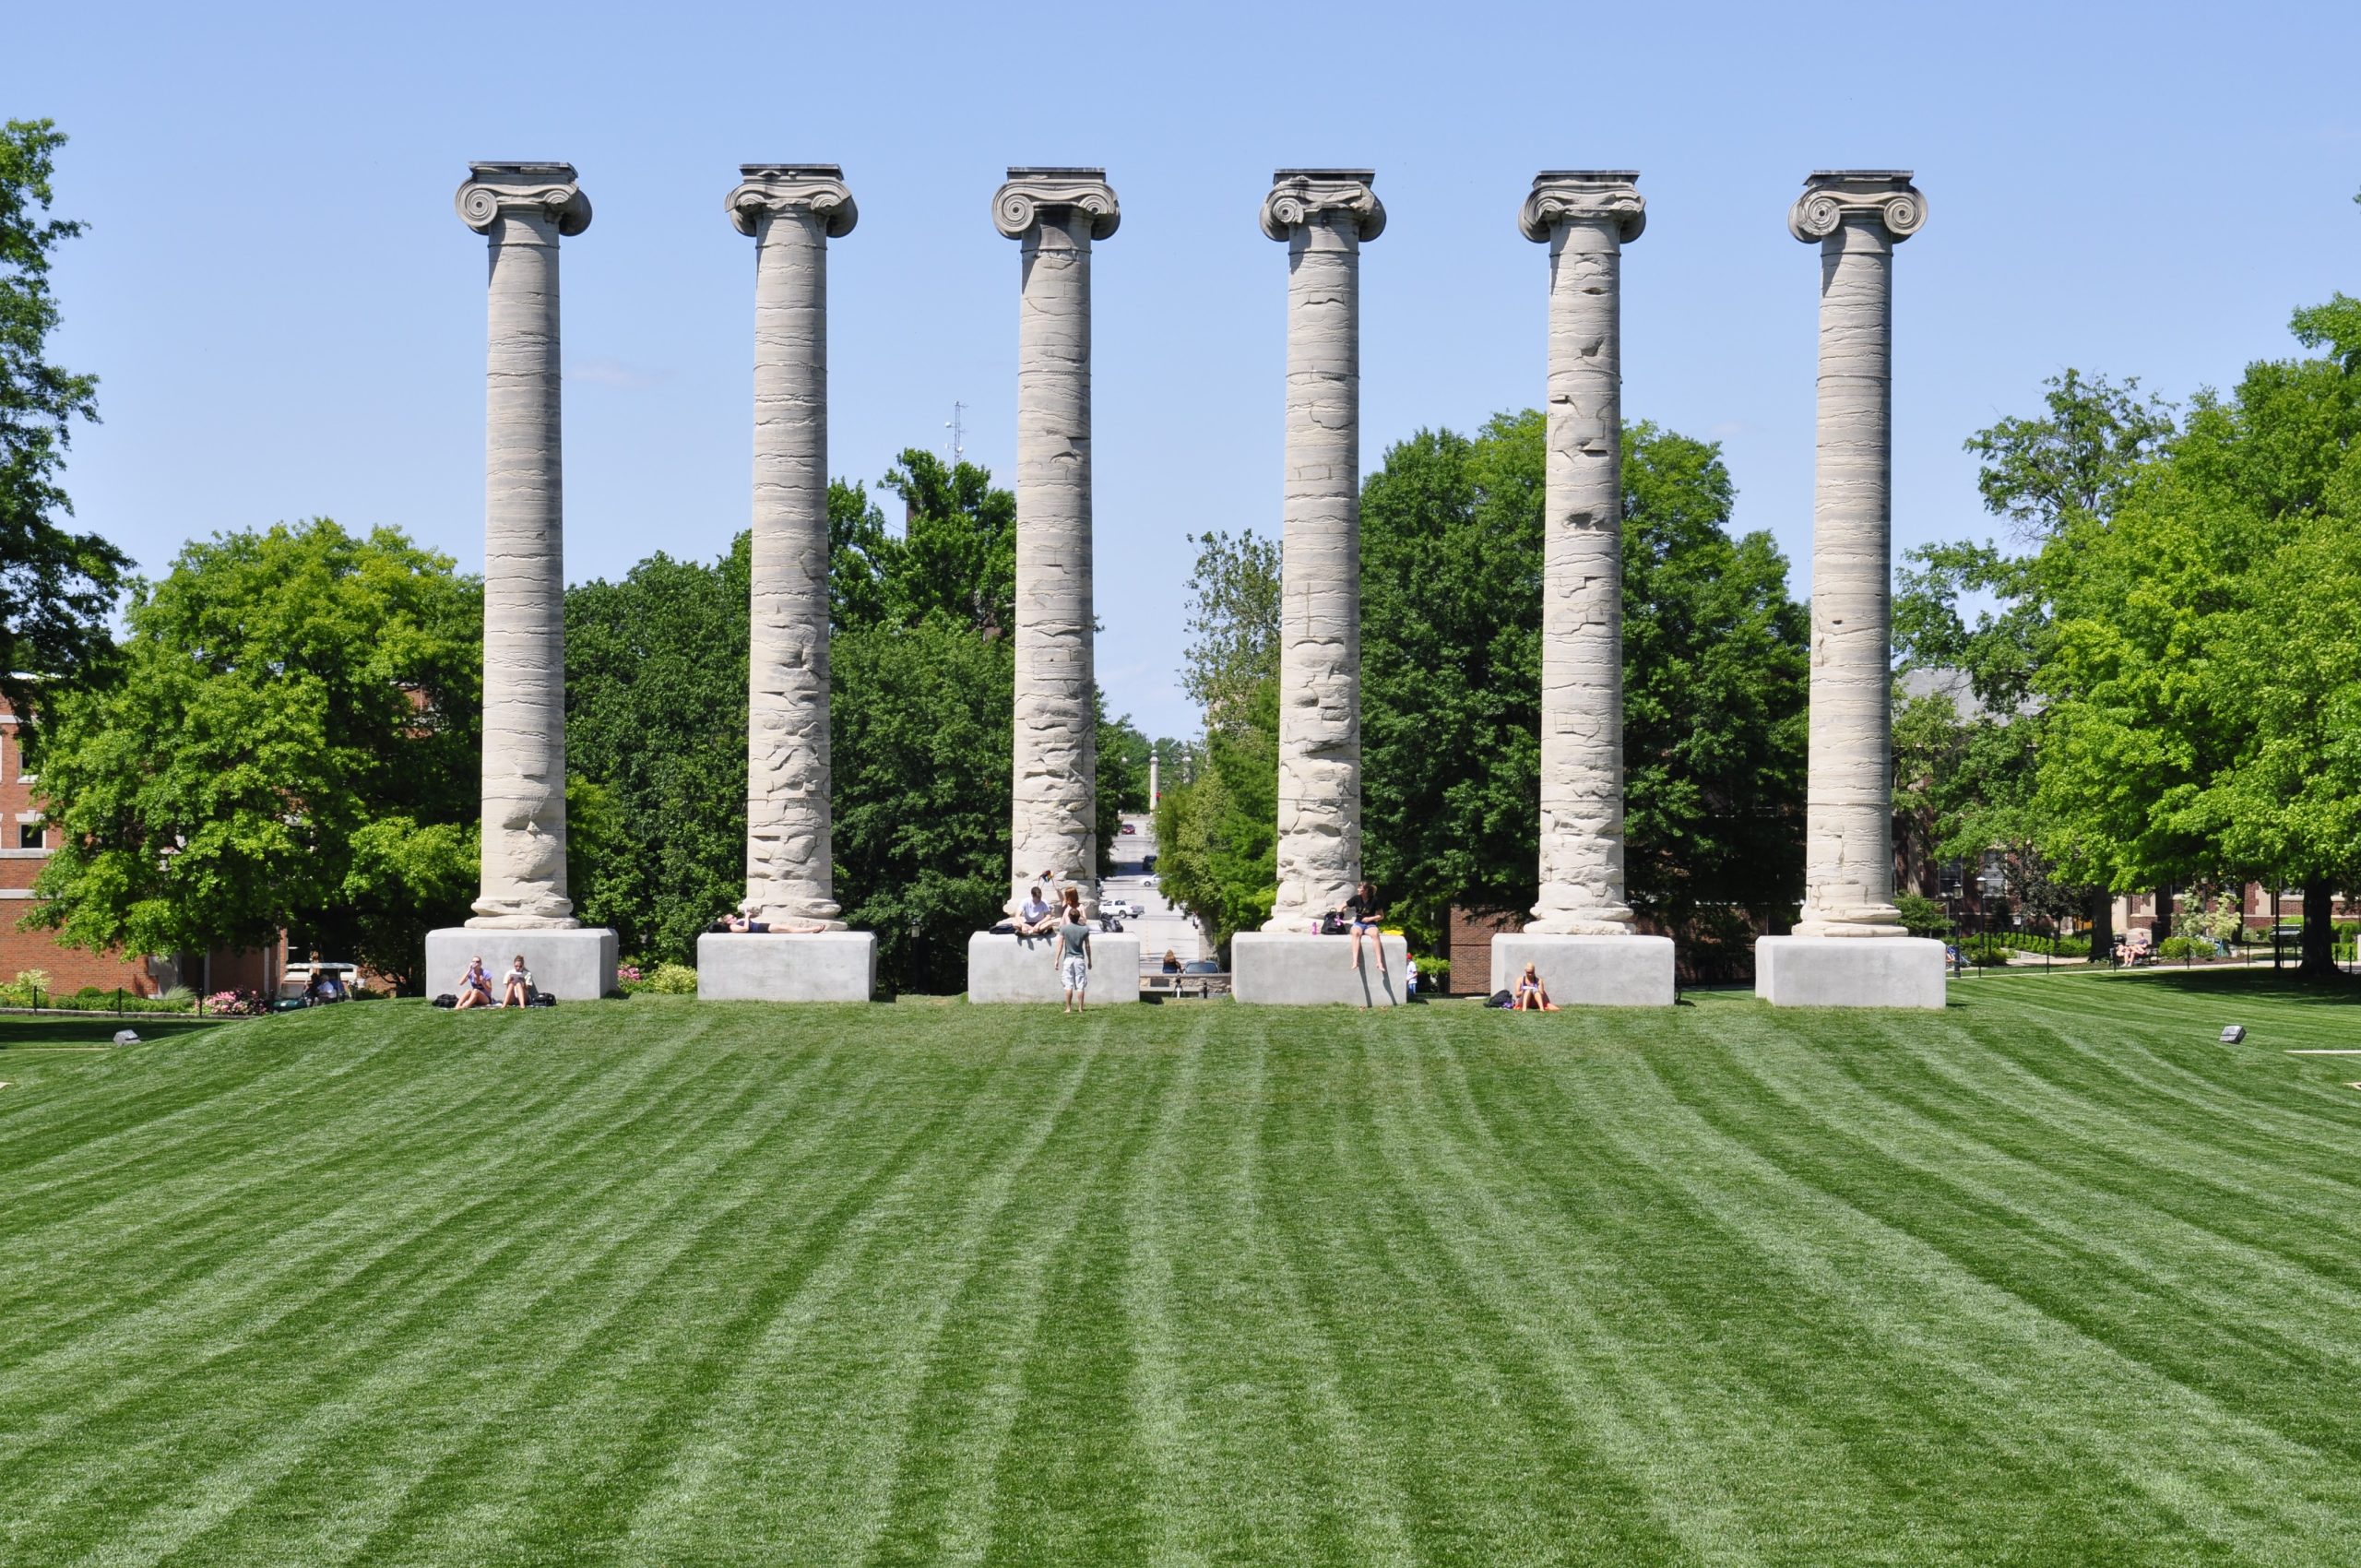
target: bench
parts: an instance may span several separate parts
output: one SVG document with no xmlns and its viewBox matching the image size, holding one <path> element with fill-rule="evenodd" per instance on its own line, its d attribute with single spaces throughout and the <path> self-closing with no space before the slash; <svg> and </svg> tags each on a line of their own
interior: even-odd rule
<svg viewBox="0 0 2361 1568">
<path fill-rule="evenodd" d="M 1227 973 L 1169 973 L 1158 970 L 1144 972 L 1140 988 L 1143 998 L 1206 999 L 1231 994 L 1231 976 Z"/>
</svg>

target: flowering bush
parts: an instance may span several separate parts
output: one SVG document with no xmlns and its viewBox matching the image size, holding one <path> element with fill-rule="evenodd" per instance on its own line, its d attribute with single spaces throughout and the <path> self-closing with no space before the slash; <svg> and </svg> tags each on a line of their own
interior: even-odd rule
<svg viewBox="0 0 2361 1568">
<path fill-rule="evenodd" d="M 268 1012 L 267 999 L 260 994 L 243 991 L 225 990 L 208 996 L 205 1000 L 206 1011 L 226 1016 L 259 1016 Z"/>
<path fill-rule="evenodd" d="M 618 986 L 628 994 L 694 995 L 697 992 L 697 973 L 694 968 L 666 961 L 648 968 L 644 974 L 623 967 L 618 969 Z"/>
<path fill-rule="evenodd" d="M 627 985 L 639 981 L 642 978 L 642 970 L 636 964 L 625 963 L 618 966 L 617 976 L 619 984 Z"/>
<path fill-rule="evenodd" d="M 50 976 L 42 969 L 29 969 L 18 972 L 13 980 L 0 987 L 0 1004 L 26 1007 L 45 1005 L 49 1002 Z"/>
</svg>

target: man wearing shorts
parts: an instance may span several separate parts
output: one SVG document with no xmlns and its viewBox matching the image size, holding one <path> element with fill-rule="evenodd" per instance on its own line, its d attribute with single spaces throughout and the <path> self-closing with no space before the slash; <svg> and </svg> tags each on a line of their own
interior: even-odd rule
<svg viewBox="0 0 2361 1568">
<path fill-rule="evenodd" d="M 1090 926 L 1083 920 L 1078 901 L 1068 901 L 1062 923 L 1059 926 L 1052 955 L 1058 966 L 1065 993 L 1066 1012 L 1073 1013 L 1084 1009 L 1092 956 Z"/>
</svg>

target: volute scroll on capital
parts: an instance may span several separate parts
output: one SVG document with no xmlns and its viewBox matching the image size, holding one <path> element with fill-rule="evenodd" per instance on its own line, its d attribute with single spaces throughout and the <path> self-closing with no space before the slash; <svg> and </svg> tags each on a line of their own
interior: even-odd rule
<svg viewBox="0 0 2361 1568">
<path fill-rule="evenodd" d="M 1798 241 L 1814 244 L 1826 239 L 1847 220 L 1879 220 L 1894 244 L 1907 239 L 1923 226 L 1927 216 L 1926 197 L 1913 185 L 1911 171 L 1819 171 L 1809 176 L 1804 192 L 1792 206 L 1787 220 L 1791 234 Z"/>
<path fill-rule="evenodd" d="M 725 213 L 741 235 L 755 236 L 764 212 L 808 212 L 823 220 L 829 239 L 842 238 L 855 229 L 859 211 L 838 165 L 814 162 L 791 163 L 753 163 L 741 165 L 742 182 L 725 197 Z"/>
<path fill-rule="evenodd" d="M 1268 239 L 1285 243 L 1293 230 L 1329 213 L 1348 214 L 1355 220 L 1357 237 L 1361 243 L 1374 240 L 1385 230 L 1386 211 L 1371 187 L 1375 172 L 1370 170 L 1278 170 L 1273 175 L 1273 186 L 1261 208 L 1260 227 Z"/>
<path fill-rule="evenodd" d="M 590 225 L 592 211 L 588 197 L 578 188 L 576 170 L 569 163 L 536 161 L 471 161 L 469 178 L 458 187 L 454 202 L 459 218 L 472 230 L 486 233 L 504 210 L 540 209 L 565 238 L 580 234 Z"/>
<path fill-rule="evenodd" d="M 996 191 L 991 206 L 994 226 L 1007 239 L 1021 240 L 1039 223 L 1044 213 L 1064 208 L 1076 210 L 1090 218 L 1090 239 L 1103 241 L 1116 232 L 1120 223 L 1120 207 L 1114 191 L 1100 168 L 1010 167 L 1006 182 Z"/>
<path fill-rule="evenodd" d="M 1545 171 L 1537 174 L 1518 215 L 1518 227 L 1525 237 L 1536 243 L 1548 243 L 1558 225 L 1571 221 L 1614 220 L 1619 243 L 1635 241 L 1645 229 L 1645 200 L 1636 189 L 1637 171 Z"/>
</svg>

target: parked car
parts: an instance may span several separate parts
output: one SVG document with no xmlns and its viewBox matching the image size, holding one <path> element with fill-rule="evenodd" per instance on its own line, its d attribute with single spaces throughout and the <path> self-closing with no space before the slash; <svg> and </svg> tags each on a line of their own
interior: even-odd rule
<svg viewBox="0 0 2361 1568">
<path fill-rule="evenodd" d="M 298 1010 L 311 1005 L 353 999 L 358 984 L 358 967 L 350 963 L 325 962 L 318 963 L 301 962 L 290 964 L 282 973 L 271 1007 L 273 1011 Z"/>
</svg>

